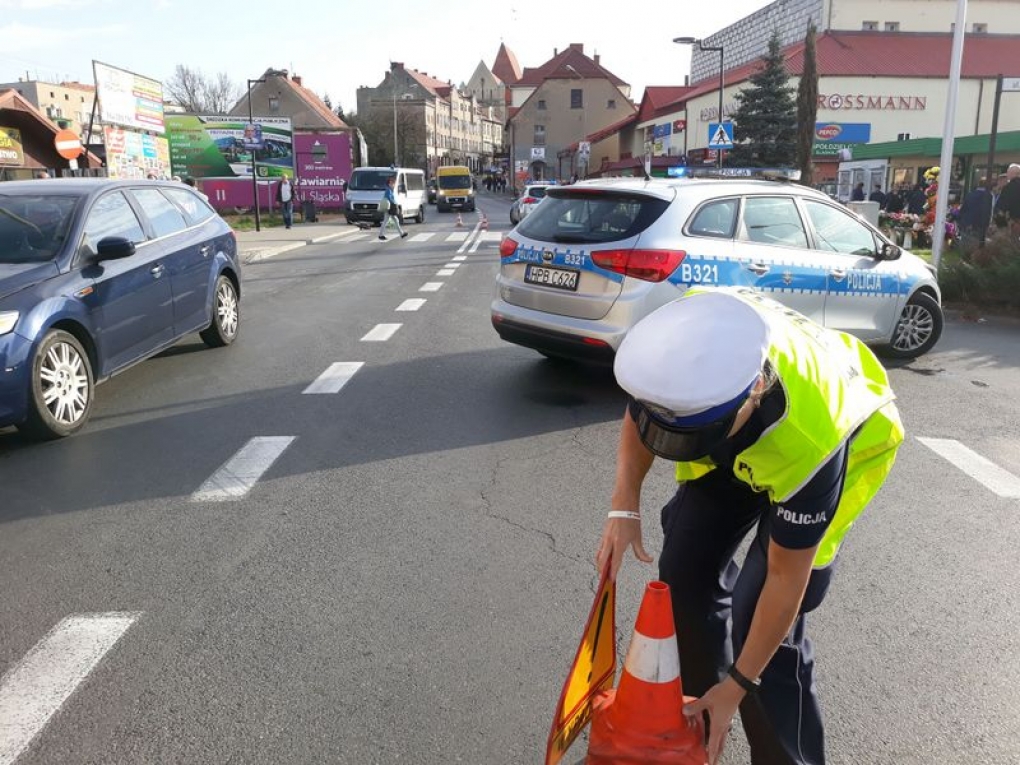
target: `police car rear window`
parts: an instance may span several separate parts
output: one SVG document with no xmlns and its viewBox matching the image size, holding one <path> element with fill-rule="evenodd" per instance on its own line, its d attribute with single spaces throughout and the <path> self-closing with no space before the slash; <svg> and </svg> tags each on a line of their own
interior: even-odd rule
<svg viewBox="0 0 1020 765">
<path fill-rule="evenodd" d="M 562 243 L 600 243 L 624 240 L 640 234 L 662 215 L 669 205 L 667 201 L 638 194 L 586 190 L 574 192 L 558 188 L 555 192 L 548 191 L 544 200 L 519 226 L 518 231 L 522 235 L 535 240 Z"/>
</svg>

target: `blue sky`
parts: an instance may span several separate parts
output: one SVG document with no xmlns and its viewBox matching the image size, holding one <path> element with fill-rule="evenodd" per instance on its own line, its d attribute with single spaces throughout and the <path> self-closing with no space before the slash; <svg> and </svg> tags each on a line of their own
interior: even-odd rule
<svg viewBox="0 0 1020 765">
<path fill-rule="evenodd" d="M 305 86 L 352 111 L 356 109 L 356 88 L 379 84 L 392 59 L 456 84 L 467 80 L 481 59 L 491 66 L 502 41 L 515 53 L 522 67 L 538 66 L 571 43 L 584 42 L 586 54 L 600 53 L 602 65 L 632 85 L 631 98 L 639 100 L 645 86 L 681 84 L 689 69 L 689 50 L 670 41 L 677 36 L 705 36 L 768 4 L 768 0 L 729 0 L 710 13 L 689 13 L 697 4 L 689 0 L 627 5 L 599 0 L 474 0 L 445 6 L 429 0 L 384 0 L 380 2 L 321 0 L 202 2 L 195 0 L 0 0 L 0 81 L 13 81 L 28 74 L 39 79 L 92 81 L 93 58 L 159 80 L 167 79 L 179 62 L 210 75 L 223 71 L 243 86 L 245 78 L 260 76 L 268 67 L 285 68 L 302 76 Z"/>
</svg>

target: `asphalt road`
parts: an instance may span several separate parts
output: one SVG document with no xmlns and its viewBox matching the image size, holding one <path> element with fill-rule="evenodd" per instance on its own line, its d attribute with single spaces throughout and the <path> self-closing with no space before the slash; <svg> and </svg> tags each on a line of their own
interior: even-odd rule
<svg viewBox="0 0 1020 765">
<path fill-rule="evenodd" d="M 206 350 L 196 337 L 102 385 L 88 430 L 60 443 L 28 445 L 13 431 L 0 431 L 0 673 L 0 764 L 77 763 L 522 763 L 542 761 L 551 715 L 592 599 L 594 548 L 608 502 L 617 426 L 625 401 L 607 371 L 554 363 L 498 340 L 488 319 L 499 233 L 507 230 L 507 199 L 484 196 L 488 234 L 475 230 L 480 216 L 431 215 L 403 241 L 352 235 L 290 251 L 246 267 L 241 338 L 230 349 Z M 813 620 L 831 763 L 1020 762 L 1020 712 L 1016 550 L 1020 548 L 1020 498 L 1001 495 L 939 454 L 957 442 L 1012 476 L 1020 476 L 1020 326 L 955 318 L 933 354 L 891 370 L 909 435 L 890 481 L 849 537 L 833 591 Z M 640 591 L 656 570 L 629 560 L 620 582 L 619 650 L 625 653 Z M 363 363 L 335 393 L 304 393 L 333 363 Z M 669 466 L 656 465 L 644 501 L 650 518 L 672 492 Z M 746 752 L 735 734 L 725 762 L 746 762 Z M 658 550 L 661 534 L 646 522 L 648 547 Z M 21 680 L 35 667 L 43 680 L 26 690 Z M 57 670 L 66 664 L 75 680 L 61 688 Z M 1008 474 L 992 487 L 1009 494 Z"/>
</svg>

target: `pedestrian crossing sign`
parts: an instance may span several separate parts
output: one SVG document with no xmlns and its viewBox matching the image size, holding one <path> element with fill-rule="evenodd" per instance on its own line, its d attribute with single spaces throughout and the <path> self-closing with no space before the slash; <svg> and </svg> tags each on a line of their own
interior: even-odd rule
<svg viewBox="0 0 1020 765">
<path fill-rule="evenodd" d="M 708 149 L 729 149 L 733 147 L 733 122 L 725 122 L 721 123 L 709 123 L 709 136 Z"/>
</svg>

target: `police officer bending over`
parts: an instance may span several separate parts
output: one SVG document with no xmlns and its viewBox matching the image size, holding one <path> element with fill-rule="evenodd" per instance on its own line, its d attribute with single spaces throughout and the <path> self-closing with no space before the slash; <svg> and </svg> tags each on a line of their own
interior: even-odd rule
<svg viewBox="0 0 1020 765">
<path fill-rule="evenodd" d="M 850 335 L 822 327 L 752 290 L 694 289 L 640 321 L 624 339 L 615 359 L 615 378 L 631 398 L 622 423 L 611 508 L 596 556 L 600 570 L 609 560 L 614 579 L 629 547 L 640 561 L 652 562 L 641 541 L 640 489 L 655 456 L 675 461 L 679 488 L 661 513 L 664 541 L 658 576 L 671 587 L 685 693 L 699 697 L 683 713 L 709 716 L 709 762 L 716 763 L 738 706 L 755 765 L 824 763 L 823 721 L 814 683 L 813 647 L 805 632 L 805 615 L 819 606 L 829 586 L 841 541 L 887 477 L 904 434 L 884 369 L 866 346 Z M 743 566 L 736 565 L 734 554 L 746 535 L 757 527 Z"/>
</svg>

